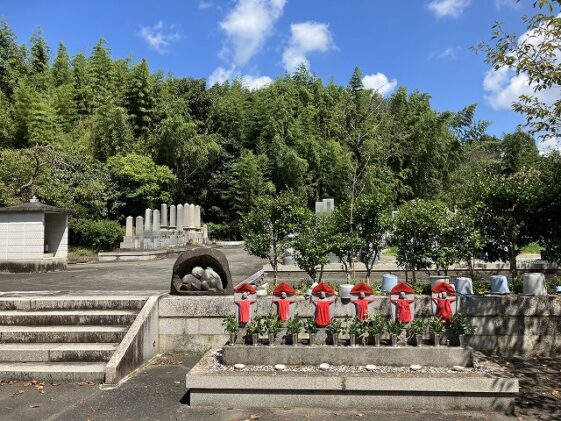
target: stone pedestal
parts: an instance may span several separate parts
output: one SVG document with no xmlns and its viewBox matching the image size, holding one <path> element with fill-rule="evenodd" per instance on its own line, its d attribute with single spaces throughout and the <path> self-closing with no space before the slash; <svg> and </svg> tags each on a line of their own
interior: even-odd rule
<svg viewBox="0 0 561 421">
<path fill-rule="evenodd" d="M 176 218 L 177 214 L 176 211 L 176 207 L 175 205 L 171 205 L 169 209 L 169 229 L 171 230 L 175 230 L 176 226 Z"/>
</svg>

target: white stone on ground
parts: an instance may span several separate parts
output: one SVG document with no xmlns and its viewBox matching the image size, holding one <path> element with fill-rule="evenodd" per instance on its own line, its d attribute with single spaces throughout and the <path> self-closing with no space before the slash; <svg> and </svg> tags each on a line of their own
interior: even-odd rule
<svg viewBox="0 0 561 421">
<path fill-rule="evenodd" d="M 280 371 L 282 371 L 286 369 L 286 366 L 283 364 L 277 364 L 274 366 L 275 370 Z"/>
<path fill-rule="evenodd" d="M 320 370 L 327 371 L 325 370 L 329 370 L 330 366 L 331 365 L 327 363 L 323 363 L 319 365 Z"/>
<path fill-rule="evenodd" d="M 369 371 L 373 371 L 377 369 L 377 366 L 372 364 L 369 364 L 365 366 L 365 369 Z"/>
<path fill-rule="evenodd" d="M 453 366 L 453 370 L 455 371 L 459 371 L 462 372 L 466 370 L 466 368 L 465 367 L 456 365 L 457 366 Z"/>
<path fill-rule="evenodd" d="M 234 369 L 239 370 L 243 369 L 247 366 L 244 364 L 234 364 Z"/>
<path fill-rule="evenodd" d="M 414 371 L 417 371 L 422 369 L 422 367 L 423 366 L 414 364 L 410 366 L 410 369 Z"/>
</svg>

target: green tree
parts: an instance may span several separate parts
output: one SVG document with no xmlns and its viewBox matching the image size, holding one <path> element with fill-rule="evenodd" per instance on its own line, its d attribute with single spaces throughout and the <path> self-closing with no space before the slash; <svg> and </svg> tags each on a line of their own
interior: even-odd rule
<svg viewBox="0 0 561 421">
<path fill-rule="evenodd" d="M 314 282 L 322 280 L 324 266 L 329 263 L 329 259 L 328 254 L 331 252 L 332 246 L 330 231 L 330 216 L 316 214 L 306 208 L 307 212 L 303 212 L 303 220 L 300 225 L 292 244 L 296 252 L 296 260 L 298 267 L 306 272 Z"/>
<path fill-rule="evenodd" d="M 90 115 L 92 111 L 93 93 L 93 88 L 90 82 L 89 69 L 89 64 L 84 54 L 80 53 L 75 55 L 72 61 L 72 72 L 73 94 L 76 111 L 79 116 L 85 116 Z"/>
<path fill-rule="evenodd" d="M 176 181 L 176 177 L 168 167 L 156 165 L 150 157 L 134 153 L 112 156 L 107 161 L 107 169 L 111 178 L 112 200 L 112 213 L 120 218 L 130 215 L 141 215 L 147 207 L 155 207 L 162 203 L 167 203 L 171 201 Z"/>
<path fill-rule="evenodd" d="M 72 74 L 70 66 L 70 59 L 66 47 L 64 43 L 60 42 L 58 47 L 57 54 L 53 63 L 52 70 L 54 85 L 58 87 L 59 86 L 69 84 L 72 82 Z"/>
<path fill-rule="evenodd" d="M 244 240 L 244 248 L 251 254 L 264 259 L 268 259 L 273 271 L 274 282 L 277 283 L 278 264 L 280 258 L 290 243 L 289 235 L 297 231 L 305 216 L 306 210 L 297 196 L 289 192 L 285 192 L 275 197 L 264 196 L 257 199 L 255 207 L 241 219 L 241 233 Z"/>
<path fill-rule="evenodd" d="M 50 53 L 50 49 L 42 35 L 41 29 L 37 29 L 32 34 L 30 42 L 31 47 L 30 50 L 30 75 L 33 82 L 38 89 L 45 89 L 48 83 L 47 78 L 49 67 Z"/>
<path fill-rule="evenodd" d="M 126 91 L 125 101 L 134 135 L 138 137 L 145 137 L 148 133 L 152 125 L 154 101 L 153 84 L 152 78 L 150 74 L 146 60 L 142 59 L 132 70 L 132 71 Z"/>
</svg>

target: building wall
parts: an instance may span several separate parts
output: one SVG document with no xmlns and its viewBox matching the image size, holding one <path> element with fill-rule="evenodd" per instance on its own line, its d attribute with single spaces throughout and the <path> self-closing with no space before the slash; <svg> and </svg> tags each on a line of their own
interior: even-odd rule
<svg viewBox="0 0 561 421">
<path fill-rule="evenodd" d="M 475 296 L 462 298 L 459 304 L 460 311 L 466 313 L 477 328 L 476 334 L 468 338 L 468 344 L 478 350 L 488 353 L 497 353 L 508 356 L 541 354 L 547 356 L 557 356 L 561 351 L 561 296 Z M 227 341 L 228 335 L 224 333 L 222 321 L 225 316 L 236 314 L 237 309 L 232 296 L 166 296 L 161 299 L 159 306 L 159 318 L 160 352 L 187 350 L 196 350 L 210 346 L 221 346 Z M 416 296 L 415 317 L 429 317 L 433 314 L 429 296 Z M 391 311 L 389 297 L 375 297 L 375 301 L 369 307 L 370 313 L 378 312 L 389 316 Z M 313 317 L 313 306 L 298 296 L 298 301 L 292 305 L 291 314 L 298 312 L 301 317 Z M 332 315 L 339 317 L 355 314 L 354 303 L 343 304 L 339 299 L 331 307 Z M 271 310 L 271 297 L 258 297 L 256 304 L 252 305 L 252 318 L 256 314 L 267 315 Z"/>
<path fill-rule="evenodd" d="M 39 213 L 27 212 L 25 213 L 4 213 L 0 214 L 0 260 L 15 261 L 43 259 L 44 246 L 44 213 Z"/>
<path fill-rule="evenodd" d="M 68 252 L 68 233 L 67 214 L 45 214 L 45 239 L 49 245 L 49 252 L 54 253 L 54 257 L 63 258 L 67 258 Z"/>
</svg>

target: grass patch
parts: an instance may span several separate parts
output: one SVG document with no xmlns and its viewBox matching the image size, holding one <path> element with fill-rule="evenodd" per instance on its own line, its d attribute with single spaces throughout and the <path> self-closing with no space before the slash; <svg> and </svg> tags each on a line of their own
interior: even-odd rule
<svg viewBox="0 0 561 421">
<path fill-rule="evenodd" d="M 541 252 L 541 248 L 539 244 L 537 243 L 530 243 L 530 244 L 523 248 L 522 247 L 521 253 L 534 254 L 538 254 Z"/>
<path fill-rule="evenodd" d="M 390 256 L 395 257 L 397 254 L 397 247 L 390 247 L 383 250 L 382 253 L 383 256 Z"/>
<path fill-rule="evenodd" d="M 91 249 L 86 248 L 82 247 L 70 246 L 68 254 L 68 261 L 72 263 L 81 263 L 93 261 L 97 260 L 97 253 Z"/>
</svg>

